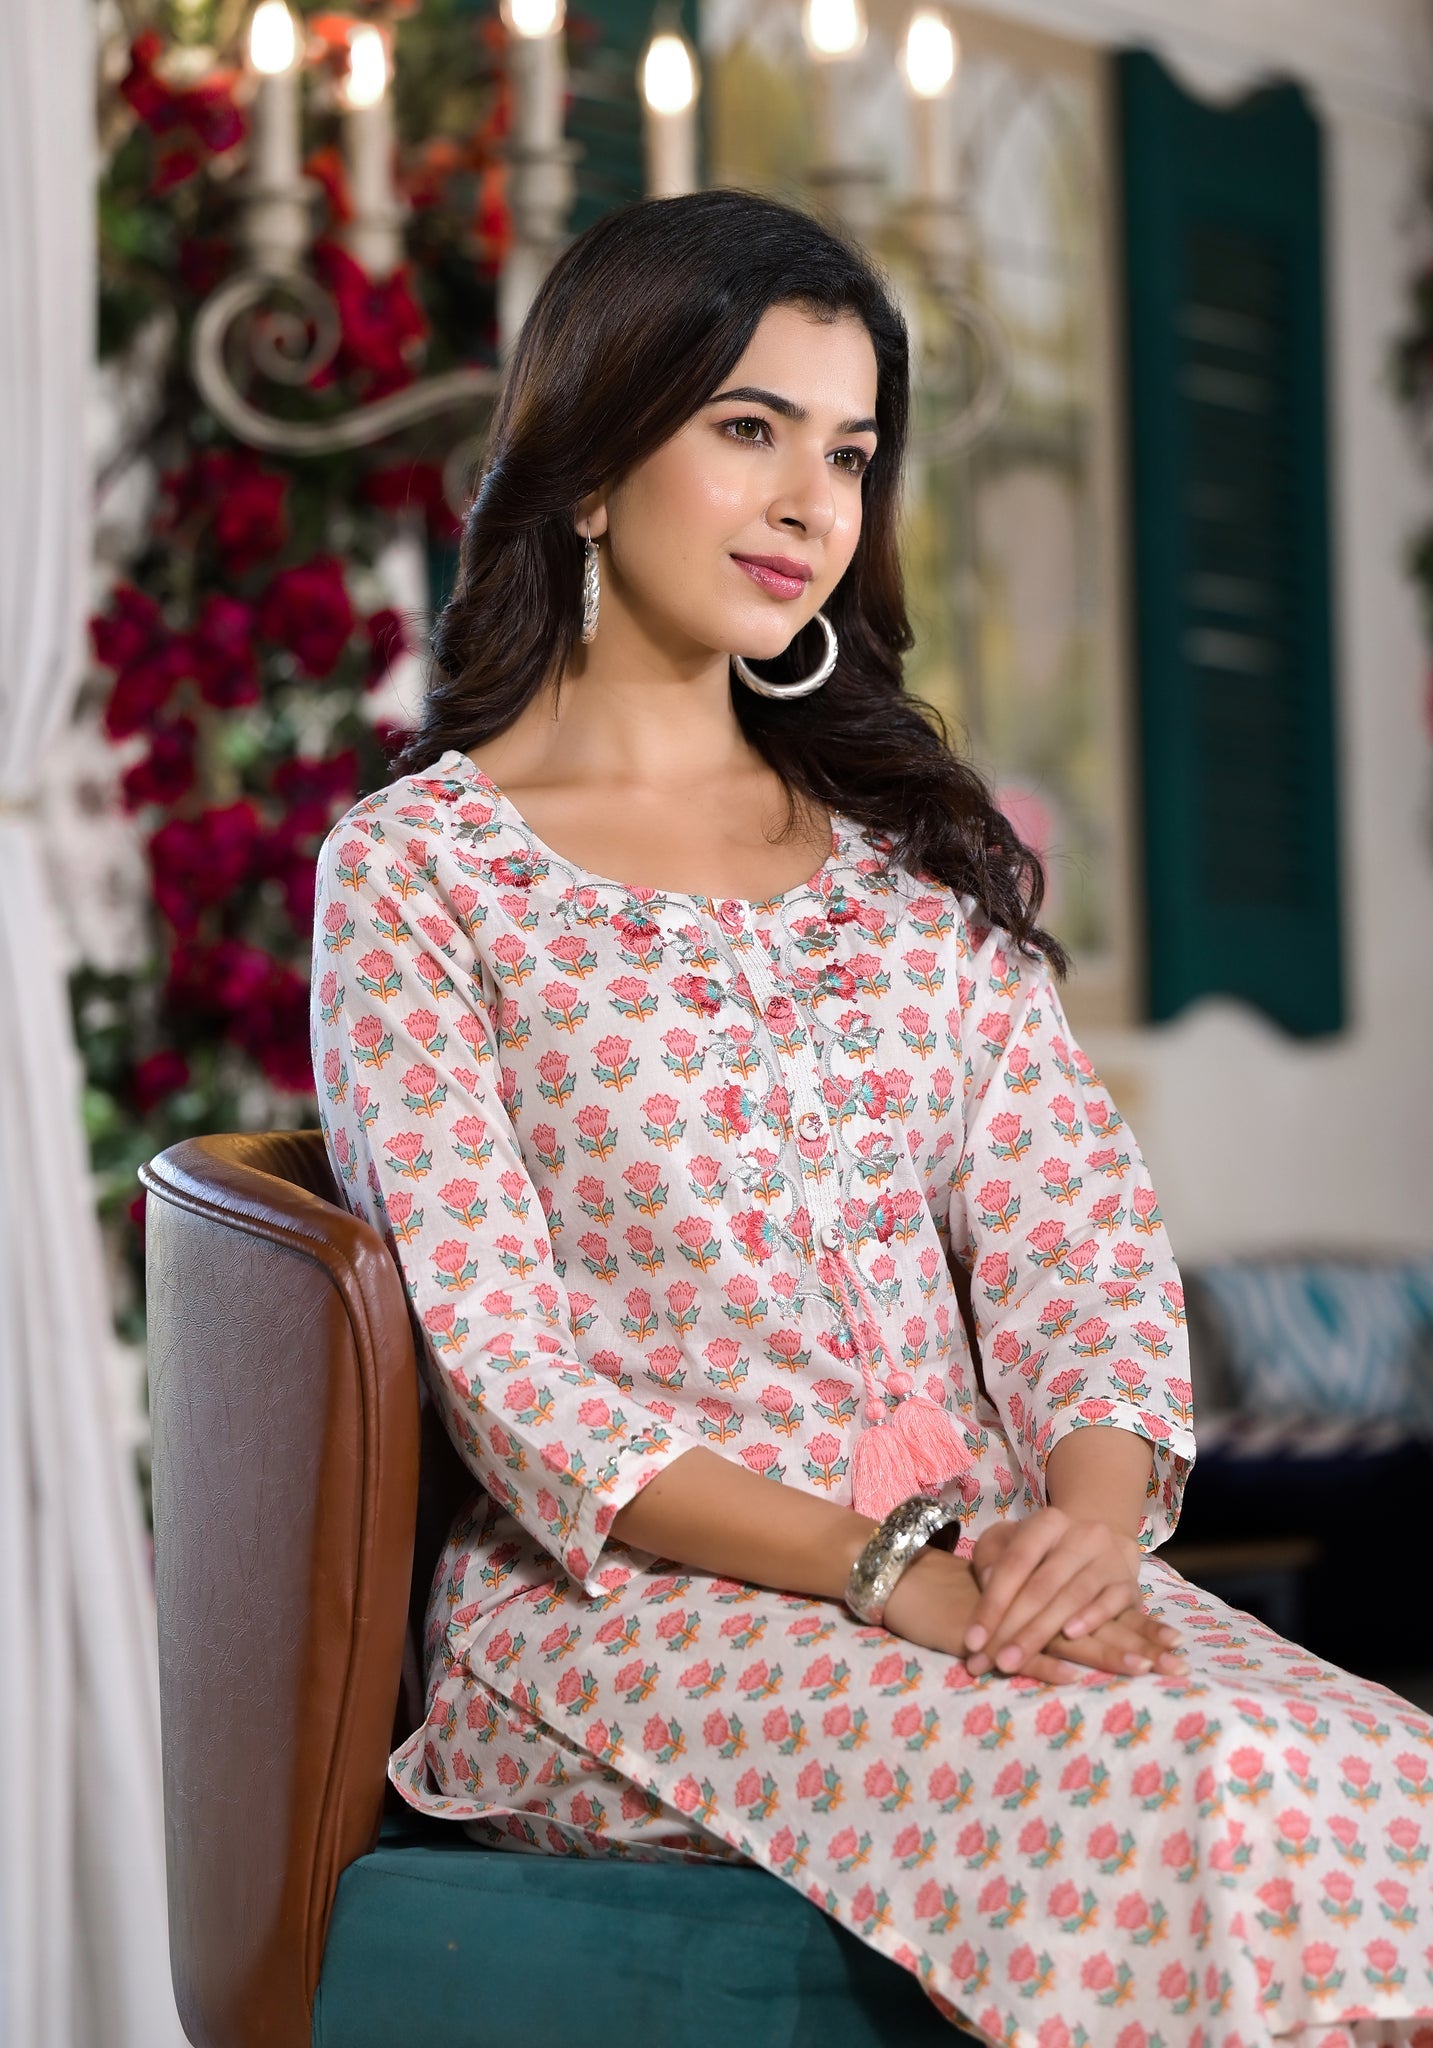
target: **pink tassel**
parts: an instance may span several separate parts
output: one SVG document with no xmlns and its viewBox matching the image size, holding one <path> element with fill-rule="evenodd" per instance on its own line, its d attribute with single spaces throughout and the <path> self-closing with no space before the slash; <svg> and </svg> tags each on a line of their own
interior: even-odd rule
<svg viewBox="0 0 1433 2048">
<path fill-rule="evenodd" d="M 851 1455 L 852 1504 L 856 1512 L 881 1521 L 897 1504 L 922 1490 L 922 1481 L 908 1442 L 893 1422 L 866 1427 L 858 1438 Z"/>
<path fill-rule="evenodd" d="M 973 1459 L 962 1432 L 952 1416 L 943 1407 L 924 1396 L 915 1395 L 900 1403 L 888 1426 L 904 1437 L 923 1486 L 938 1488 L 972 1466 Z"/>
<path fill-rule="evenodd" d="M 900 1502 L 920 1492 L 933 1492 L 973 1464 L 972 1456 L 955 1420 L 941 1406 L 918 1394 L 900 1403 L 887 1423 L 866 1427 L 854 1446 L 851 1459 L 852 1505 L 858 1513 L 880 1520 Z"/>
<path fill-rule="evenodd" d="M 899 1402 L 889 1420 L 882 1420 L 886 1405 L 876 1386 L 871 1365 L 862 1361 L 867 1393 L 866 1426 L 851 1453 L 852 1503 L 857 1512 L 880 1520 L 902 1501 L 922 1491 L 932 1493 L 973 1464 L 973 1456 L 957 1423 L 941 1405 L 913 1392 L 911 1374 L 897 1368 L 888 1373 L 886 1386 Z M 857 1268 L 842 1255 L 835 1268 L 855 1296 L 858 1313 L 852 1317 L 853 1328 L 875 1350 L 880 1348 L 879 1328 Z"/>
</svg>

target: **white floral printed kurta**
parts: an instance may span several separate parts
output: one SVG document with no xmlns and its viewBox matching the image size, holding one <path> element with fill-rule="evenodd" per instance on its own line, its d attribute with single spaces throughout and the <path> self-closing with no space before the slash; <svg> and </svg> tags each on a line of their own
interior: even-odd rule
<svg viewBox="0 0 1433 2048">
<path fill-rule="evenodd" d="M 344 1198 L 392 1247 L 420 1328 L 428 1385 L 480 1489 L 452 1532 L 429 1602 L 427 1717 L 389 1764 L 404 1798 L 504 1847 L 547 1853 L 741 1857 L 763 1864 L 916 1976 L 944 2014 L 1002 2048 L 1247 2048 L 1297 2030 L 1318 2048 L 1381 2040 L 1433 2045 L 1433 1957 L 1433 1721 L 1385 1689 L 1322 1662 L 1185 1581 L 1152 1552 L 1173 1530 L 1194 1448 L 1181 1287 L 1141 1153 L 1068 1028 L 1048 973 L 947 887 L 893 866 L 888 843 L 838 815 L 829 858 L 809 881 L 761 904 L 631 888 L 582 870 L 536 841 L 511 803 L 461 750 L 353 805 L 318 858 L 312 1049 L 330 1159 Z M 1049 1450 L 1071 1429 L 1123 1427 L 1153 1445 L 1141 1578 L 1152 1609 L 1181 1629 L 1190 1668 L 1179 1677 L 1098 1674 L 1062 1686 L 986 1673 L 857 1621 L 842 1604 L 714 1578 L 612 1539 L 612 1517 L 667 1462 L 702 1444 L 781 1484 L 849 1505 L 864 1432 L 888 1448 L 933 1408 L 960 1455 L 922 1480 L 965 1506 L 964 1555 L 981 1528 L 1042 1506 Z M 976 1376 L 950 1260 L 967 1268 L 988 1396 Z"/>
</svg>

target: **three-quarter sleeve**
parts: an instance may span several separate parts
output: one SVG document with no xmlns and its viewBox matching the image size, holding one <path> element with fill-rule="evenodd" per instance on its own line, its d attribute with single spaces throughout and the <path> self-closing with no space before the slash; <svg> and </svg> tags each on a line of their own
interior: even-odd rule
<svg viewBox="0 0 1433 2048">
<path fill-rule="evenodd" d="M 1044 962 L 1022 954 L 1001 929 L 972 923 L 966 929 L 959 991 L 964 1065 L 964 1143 L 951 1180 L 951 1249 L 967 1266 L 988 1391 L 1038 1501 L 1047 1501 L 1044 1468 L 1055 1443 L 1072 1430 L 1099 1425 L 1120 1427 L 1144 1436 L 1154 1446 L 1152 1477 L 1138 1541 L 1151 1550 L 1172 1535 L 1195 1450 L 1183 1292 L 1150 1176 L 1133 1135 L 1074 1038 Z"/>
<path fill-rule="evenodd" d="M 596 1570 L 613 1517 L 665 1464 L 698 1441 L 584 1363 L 575 1346 L 567 1292 L 555 1270 L 548 1220 L 504 1102 L 497 1034 L 472 936 L 472 892 L 455 869 L 446 874 L 442 830 L 413 833 L 402 850 L 351 816 L 329 833 L 318 859 L 310 1025 L 315 1079 L 331 1164 L 349 1206 L 379 1228 L 394 1254 L 424 1342 L 424 1369 L 451 1438 L 476 1478 L 592 1594 L 601 1594 Z"/>
</svg>

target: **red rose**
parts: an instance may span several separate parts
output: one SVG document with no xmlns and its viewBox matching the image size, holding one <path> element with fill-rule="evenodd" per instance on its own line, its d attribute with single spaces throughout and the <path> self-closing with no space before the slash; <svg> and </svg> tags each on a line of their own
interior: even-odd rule
<svg viewBox="0 0 1433 2048">
<path fill-rule="evenodd" d="M 355 748 L 347 747 L 327 757 L 296 756 L 278 766 L 272 777 L 273 790 L 289 805 L 283 829 L 293 836 L 309 836 L 326 831 L 336 800 L 346 808 L 358 795 L 358 757 Z"/>
<path fill-rule="evenodd" d="M 282 472 L 263 470 L 255 453 L 246 449 L 210 449 L 200 452 L 187 467 L 166 473 L 162 479 L 166 502 L 157 524 L 162 531 L 174 531 L 189 525 L 196 533 L 211 519 L 214 538 L 225 572 L 238 575 L 281 550 L 288 536 L 287 499 L 289 480 Z"/>
<path fill-rule="evenodd" d="M 356 749 L 347 748 L 327 758 L 298 757 L 280 765 L 273 775 L 273 789 L 288 807 L 279 825 L 269 834 L 258 863 L 263 873 L 276 880 L 284 893 L 286 911 L 296 931 L 312 934 L 316 881 L 312 841 L 328 829 L 337 807 L 347 806 L 357 794 L 358 770 Z"/>
<path fill-rule="evenodd" d="M 163 141 L 159 147 L 150 181 L 150 193 L 156 197 L 161 197 L 174 187 L 188 181 L 203 167 L 202 153 L 190 141 L 180 138 Z"/>
<path fill-rule="evenodd" d="M 414 508 L 423 512 L 431 538 L 439 540 L 452 539 L 460 530 L 460 522 L 447 502 L 440 465 L 432 462 L 406 461 L 374 467 L 366 474 L 359 487 L 359 494 L 367 504 L 393 512 Z"/>
<path fill-rule="evenodd" d="M 307 977 L 275 961 L 268 962 L 269 971 L 258 986 L 250 1003 L 235 1016 L 231 1035 L 277 1089 L 304 1096 L 313 1092 L 313 1077 L 308 1028 L 309 985 Z"/>
<path fill-rule="evenodd" d="M 213 535 L 227 571 L 238 574 L 279 552 L 287 537 L 287 495 L 290 481 L 281 473 L 263 470 L 251 462 L 240 462 L 214 507 Z"/>
<path fill-rule="evenodd" d="M 329 143 L 314 149 L 304 161 L 304 175 L 315 182 L 323 191 L 331 221 L 336 224 L 346 224 L 353 219 L 353 206 L 347 170 L 342 151 L 337 145 Z"/>
<path fill-rule="evenodd" d="M 190 236 L 180 243 L 176 261 L 177 274 L 185 288 L 197 299 L 203 299 L 227 277 L 233 265 L 233 246 L 227 239 L 219 236 Z"/>
<path fill-rule="evenodd" d="M 131 584 L 120 582 L 110 592 L 108 613 L 92 618 L 89 624 L 95 657 L 103 665 L 118 671 L 131 666 L 164 642 L 168 636 L 159 608 L 154 601 Z"/>
<path fill-rule="evenodd" d="M 229 68 L 216 68 L 210 74 L 176 96 L 180 120 L 197 140 L 203 151 L 210 155 L 219 155 L 238 145 L 246 135 L 246 118 L 233 97 L 238 72 Z"/>
<path fill-rule="evenodd" d="M 300 566 L 277 573 L 265 592 L 259 606 L 259 629 L 264 637 L 288 649 L 308 675 L 319 679 L 331 673 L 354 630 L 354 613 L 344 582 L 341 562 L 330 554 L 319 554 Z"/>
<path fill-rule="evenodd" d="M 270 870 L 283 891 L 286 913 L 295 930 L 304 934 L 312 934 L 316 896 L 316 863 L 313 856 L 290 846 L 272 856 Z"/>
<path fill-rule="evenodd" d="M 247 121 L 233 99 L 238 73 L 232 68 L 218 67 L 192 85 L 177 88 L 163 74 L 164 41 L 158 32 L 149 28 L 131 43 L 129 71 L 120 84 L 120 92 L 159 145 L 150 189 L 159 193 L 193 175 L 210 156 L 222 154 L 243 141 Z"/>
<path fill-rule="evenodd" d="M 252 641 L 254 614 L 251 606 L 221 593 L 211 593 L 206 599 L 191 638 L 193 666 L 201 697 L 216 708 L 227 709 L 258 701 L 261 692 Z"/>
<path fill-rule="evenodd" d="M 156 76 L 154 66 L 163 49 L 163 38 L 157 30 L 148 29 L 135 38 L 131 45 L 129 70 L 120 83 L 119 91 L 143 124 L 153 132 L 172 125 L 175 117 L 173 92 Z"/>
<path fill-rule="evenodd" d="M 411 383 L 416 360 L 430 331 L 426 317 L 412 292 L 413 267 L 404 264 L 384 279 L 371 278 L 340 243 L 325 239 L 315 244 L 312 257 L 315 273 L 331 290 L 339 315 L 342 342 L 333 362 L 311 380 L 319 388 L 346 376 L 355 378 L 371 400 Z"/>
<path fill-rule="evenodd" d="M 188 642 L 184 636 L 171 636 L 140 660 L 120 672 L 104 708 L 103 725 L 109 737 L 118 741 L 153 725 L 157 713 L 162 709 L 177 683 L 191 672 L 192 664 Z"/>
<path fill-rule="evenodd" d="M 383 680 L 399 657 L 408 650 L 409 643 L 405 620 L 398 611 L 386 606 L 370 614 L 365 623 L 370 645 L 370 655 L 365 687 L 373 688 Z"/>
<path fill-rule="evenodd" d="M 188 1063 L 180 1052 L 173 1048 L 165 1048 L 137 1063 L 130 1073 L 130 1093 L 140 1116 L 148 1115 L 153 1108 L 188 1083 L 190 1076 Z"/>
<path fill-rule="evenodd" d="M 132 813 L 149 804 L 164 806 L 172 805 L 192 787 L 195 779 L 194 752 L 197 729 L 193 719 L 183 715 L 176 720 L 154 727 L 149 755 L 125 771 L 121 779 L 121 795 L 125 810 Z"/>
<path fill-rule="evenodd" d="M 263 981 L 268 957 L 257 948 L 238 941 L 224 941 L 216 945 L 195 944 L 181 938 L 172 949 L 166 991 L 166 1005 L 174 1014 L 194 1014 L 222 1021 L 234 1007 L 241 1007 Z"/>
<path fill-rule="evenodd" d="M 118 741 L 151 725 L 181 677 L 190 672 L 190 651 L 185 637 L 171 633 L 154 601 L 129 583 L 119 583 L 111 594 L 109 611 L 90 620 L 92 645 L 98 662 L 117 671 L 116 680 L 105 707 L 103 722 L 109 736 Z"/>
<path fill-rule="evenodd" d="M 149 838 L 149 850 L 156 902 L 177 933 L 188 935 L 195 931 L 202 908 L 226 901 L 251 874 L 260 830 L 259 817 L 252 803 L 244 800 L 202 813 L 195 819 L 170 819 Z"/>
<path fill-rule="evenodd" d="M 211 111 L 216 94 L 201 85 L 188 91 L 176 88 L 163 76 L 160 67 L 165 54 L 164 40 L 158 31 L 150 28 L 136 37 L 130 47 L 130 69 L 120 83 L 120 91 L 145 127 L 158 136 L 168 136 L 189 123 L 191 98 L 194 103 L 193 111 L 202 117 Z M 228 133 L 227 123 L 220 125 L 219 133 Z"/>
<path fill-rule="evenodd" d="M 232 1041 L 241 1047 L 279 1089 L 295 1093 L 312 1093 L 313 1080 L 307 1029 L 308 980 L 257 947 L 235 939 L 207 947 L 181 942 L 174 947 L 165 995 L 168 1008 L 177 1013 L 199 1013 L 221 1024 Z"/>
</svg>

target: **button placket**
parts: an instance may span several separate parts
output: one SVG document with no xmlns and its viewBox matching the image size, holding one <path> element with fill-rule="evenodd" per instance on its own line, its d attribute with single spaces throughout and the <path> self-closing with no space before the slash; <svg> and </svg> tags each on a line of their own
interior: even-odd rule
<svg viewBox="0 0 1433 2048">
<path fill-rule="evenodd" d="M 795 1127 L 814 1126 L 829 1137 L 829 1125 L 812 1078 L 809 1060 L 794 1062 L 788 1066 L 773 1038 L 773 1049 L 793 1099 L 801 1103 Z M 802 1175 L 802 1187 L 817 1238 L 826 1250 L 833 1249 L 827 1234 L 834 1231 L 837 1243 L 844 1243 L 845 1233 L 835 1206 L 837 1175 L 832 1175 L 832 1184 L 807 1182 Z M 789 993 L 780 988 L 763 947 L 753 946 L 744 964 L 747 978 L 757 998 L 764 1023 L 766 1007 L 774 995 Z"/>
</svg>

